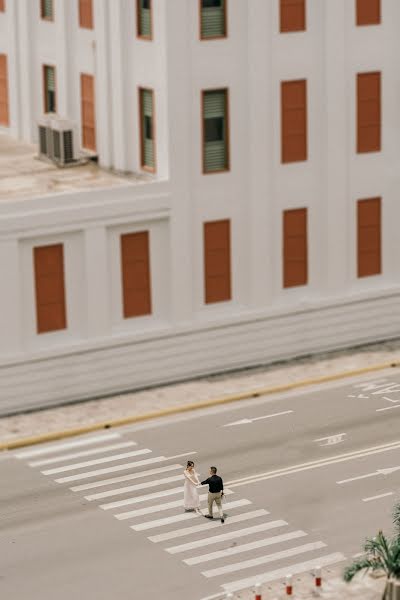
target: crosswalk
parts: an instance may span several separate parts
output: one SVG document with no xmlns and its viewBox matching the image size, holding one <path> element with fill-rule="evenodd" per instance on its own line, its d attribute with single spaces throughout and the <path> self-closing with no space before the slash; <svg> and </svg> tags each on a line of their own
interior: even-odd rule
<svg viewBox="0 0 400 600">
<path fill-rule="evenodd" d="M 330 565 L 345 559 L 341 553 L 327 553 L 326 544 L 305 531 L 292 528 L 287 521 L 271 515 L 267 509 L 254 507 L 251 500 L 241 497 L 231 489 L 225 489 L 226 500 L 223 506 L 227 518 L 223 526 L 219 520 L 206 520 L 196 513 L 183 511 L 183 461 L 197 454 L 195 450 L 173 455 L 155 455 L 150 448 L 143 448 L 135 441 L 125 441 L 119 433 L 108 432 L 100 435 L 91 435 L 68 441 L 51 443 L 39 448 L 33 447 L 16 453 L 15 458 L 26 461 L 29 466 L 93 504 L 119 521 L 123 521 L 137 535 L 146 537 L 148 543 L 160 545 L 168 556 L 180 561 L 187 568 L 199 569 L 202 576 L 217 583 L 219 590 L 235 592 L 249 588 L 257 581 L 264 583 L 281 578 L 289 571 L 294 574 L 302 572 L 316 565 Z M 203 511 L 206 504 L 207 490 L 202 490 L 200 495 Z M 266 570 L 268 564 L 278 567 Z M 298 562 L 296 557 L 307 557 Z"/>
</svg>

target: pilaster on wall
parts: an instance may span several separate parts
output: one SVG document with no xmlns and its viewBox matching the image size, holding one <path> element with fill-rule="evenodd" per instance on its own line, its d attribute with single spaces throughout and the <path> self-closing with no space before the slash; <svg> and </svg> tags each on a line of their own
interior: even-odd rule
<svg viewBox="0 0 400 600">
<path fill-rule="evenodd" d="M 8 10 L 13 11 L 14 47 L 14 79 L 17 113 L 16 118 L 17 136 L 27 142 L 31 142 L 34 136 L 35 126 L 35 105 L 33 95 L 35 88 L 33 84 L 34 63 L 36 46 L 34 28 L 32 24 L 36 17 L 35 13 L 36 3 L 32 3 L 31 0 L 21 0 L 9 4 Z"/>
<path fill-rule="evenodd" d="M 20 273 L 19 266 L 19 250 L 17 240 L 0 241 L 0 272 L 2 275 L 0 301 L 0 356 L 12 355 L 18 353 L 21 349 L 20 326 L 21 322 L 20 315 L 20 306 L 19 301 L 21 292 L 19 282 Z"/>
<path fill-rule="evenodd" d="M 85 232 L 84 246 L 85 248 L 85 275 L 87 306 L 87 334 L 89 338 L 106 336 L 110 334 L 110 316 L 109 300 L 110 296 L 107 263 L 108 265 L 107 244 L 107 239 L 105 227 L 88 228 Z M 103 265 L 103 268 L 96 268 L 95 265 Z"/>
</svg>

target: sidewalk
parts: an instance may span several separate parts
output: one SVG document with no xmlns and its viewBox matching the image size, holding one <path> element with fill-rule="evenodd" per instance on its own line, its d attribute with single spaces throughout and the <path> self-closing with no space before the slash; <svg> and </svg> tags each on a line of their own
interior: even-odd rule
<svg viewBox="0 0 400 600">
<path fill-rule="evenodd" d="M 280 363 L 212 376 L 186 382 L 118 395 L 25 414 L 0 418 L 0 443 L 46 433 L 51 433 L 134 415 L 139 415 L 159 410 L 207 400 L 231 394 L 273 386 L 340 373 L 400 359 L 400 339 L 389 341 L 351 349 L 326 353 Z"/>
</svg>

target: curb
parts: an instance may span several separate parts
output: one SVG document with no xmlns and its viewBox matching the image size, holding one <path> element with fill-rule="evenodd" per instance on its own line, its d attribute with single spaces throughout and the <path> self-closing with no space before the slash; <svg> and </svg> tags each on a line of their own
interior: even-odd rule
<svg viewBox="0 0 400 600">
<path fill-rule="evenodd" d="M 0 443 L 0 451 L 11 450 L 19 448 L 81 435 L 87 433 L 140 422 L 166 416 L 214 406 L 226 404 L 250 398 L 255 398 L 264 395 L 268 395 L 325 382 L 333 381 L 372 372 L 400 366 L 400 361 L 385 363 L 318 377 L 302 380 L 280 385 L 252 390 L 179 406 L 171 407 L 139 415 L 134 415 L 117 419 L 62 431 L 39 435 L 8 442 Z"/>
</svg>

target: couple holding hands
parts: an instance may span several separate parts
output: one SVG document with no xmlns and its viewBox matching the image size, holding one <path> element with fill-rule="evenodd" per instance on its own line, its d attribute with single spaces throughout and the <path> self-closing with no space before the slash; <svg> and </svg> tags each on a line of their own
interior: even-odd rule
<svg viewBox="0 0 400 600">
<path fill-rule="evenodd" d="M 222 508 L 222 497 L 224 496 L 223 487 L 223 479 L 217 475 L 217 467 L 211 466 L 209 473 L 210 477 L 201 482 L 195 469 L 193 461 L 187 461 L 187 466 L 184 472 L 185 481 L 184 484 L 184 508 L 186 512 L 190 512 L 194 511 L 201 515 L 205 516 L 206 518 L 213 519 L 213 507 L 214 501 L 217 506 L 221 522 L 224 523 L 224 516 Z M 200 500 L 198 488 L 201 485 L 209 485 L 208 500 L 208 514 L 204 515 L 200 510 Z"/>
</svg>

